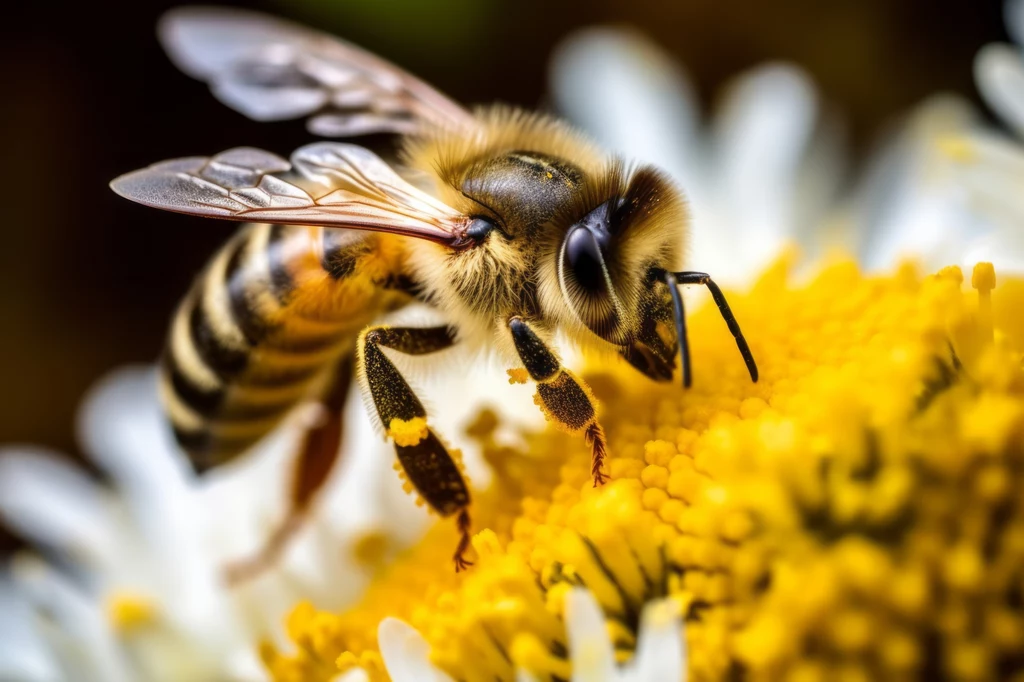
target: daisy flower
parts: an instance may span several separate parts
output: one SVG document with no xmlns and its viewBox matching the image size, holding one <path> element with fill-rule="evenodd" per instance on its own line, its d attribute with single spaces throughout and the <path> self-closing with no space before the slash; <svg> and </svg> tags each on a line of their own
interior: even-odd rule
<svg viewBox="0 0 1024 682">
<path fill-rule="evenodd" d="M 968 173 L 1003 174 L 1016 143 L 1001 141 L 1002 156 L 975 152 L 982 134 L 966 104 L 947 98 L 926 103 L 900 126 L 858 182 L 849 181 L 838 126 L 824 115 L 811 80 L 791 65 L 768 65 L 737 79 L 710 124 L 704 124 L 681 69 L 637 35 L 596 28 L 573 37 L 558 51 L 552 69 L 554 103 L 607 147 L 665 167 L 691 195 L 694 223 L 691 262 L 742 289 L 729 296 L 761 369 L 761 381 L 751 385 L 717 311 L 703 305 L 688 319 L 694 354 L 704 368 L 691 390 L 642 380 L 627 368 L 579 361 L 598 399 L 611 450 L 609 484 L 593 488 L 586 448 L 573 437 L 522 415 L 528 392 L 485 370 L 455 380 L 427 379 L 427 394 L 459 390 L 461 408 L 435 412 L 445 433 L 464 432 L 474 495 L 474 568 L 456 575 L 451 569 L 452 523 L 426 526 L 390 469 L 393 454 L 350 399 L 343 461 L 311 522 L 275 569 L 231 591 L 219 580 L 224 563 L 253 551 L 283 512 L 280 483 L 308 413 L 302 410 L 241 462 L 200 483 L 190 474 L 161 419 L 151 368 L 126 369 L 108 378 L 85 400 L 79 429 L 84 449 L 110 480 L 101 485 L 46 452 L 12 447 L 0 461 L 0 515 L 39 543 L 40 553 L 17 557 L 0 587 L 0 677 L 22 680 L 136 680 L 550 681 L 992 679 L 1024 674 L 1024 502 L 1013 492 L 1024 485 L 1024 374 L 1023 281 L 997 275 L 988 262 L 961 269 L 963 245 L 996 234 L 999 225 L 979 201 Z M 797 242 L 818 264 L 798 277 L 786 245 Z M 839 244 L 858 258 L 816 257 Z M 909 252 L 920 265 L 897 264 Z"/>
</svg>

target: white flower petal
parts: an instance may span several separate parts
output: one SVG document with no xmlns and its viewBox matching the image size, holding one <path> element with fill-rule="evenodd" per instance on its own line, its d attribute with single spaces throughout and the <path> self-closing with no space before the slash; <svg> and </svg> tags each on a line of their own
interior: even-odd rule
<svg viewBox="0 0 1024 682">
<path fill-rule="evenodd" d="M 975 81 L 981 93 L 990 107 L 1019 135 L 1024 136 L 1024 57 L 1019 51 L 1008 45 L 1000 44 L 991 44 L 984 47 L 978 54 L 975 61 Z"/>
<path fill-rule="evenodd" d="M 126 662 L 118 647 L 104 613 L 95 599 L 82 592 L 42 561 L 32 556 L 22 556 L 12 563 L 12 575 L 21 592 L 33 603 L 36 612 L 42 616 L 38 623 L 40 633 L 47 640 L 63 671 L 62 679 L 72 679 L 84 682 L 126 682 L 131 679 Z"/>
<path fill-rule="evenodd" d="M 962 99 L 951 97 L 936 97 L 921 105 L 872 161 L 857 200 L 857 215 L 854 219 L 855 228 L 863 240 L 860 249 L 861 261 L 869 268 L 887 268 L 908 257 L 914 257 L 930 267 L 947 263 L 951 253 L 955 261 L 963 242 L 987 229 L 983 220 L 969 209 L 967 188 L 954 181 L 955 168 L 952 160 L 942 147 L 942 140 L 967 133 L 973 125 L 974 117 L 972 107 Z"/>
<path fill-rule="evenodd" d="M 669 599 L 650 602 L 646 605 L 642 614 L 636 651 L 628 666 L 628 679 L 638 682 L 680 681 L 685 679 L 687 658 L 679 602 Z"/>
<path fill-rule="evenodd" d="M 614 654 L 601 608 L 589 591 L 581 588 L 575 588 L 567 594 L 565 606 L 567 634 L 572 671 L 572 682 L 613 682 L 616 674 Z"/>
<path fill-rule="evenodd" d="M 965 274 L 969 274 L 974 265 L 979 262 L 990 262 L 994 264 L 998 275 L 1024 275 L 1024 232 L 1019 227 L 996 230 L 965 244 L 962 257 L 958 262 Z"/>
<path fill-rule="evenodd" d="M 0 680 L 17 680 L 25 682 L 55 682 L 60 679 L 59 670 L 52 658 L 50 652 L 31 624 L 33 615 L 22 595 L 13 588 L 7 576 L 0 574 Z"/>
<path fill-rule="evenodd" d="M 720 273 L 735 273 L 748 277 L 774 258 L 796 232 L 796 200 L 802 165 L 815 131 L 818 108 L 816 91 L 810 79 L 798 68 L 782 64 L 761 66 L 733 81 L 713 127 L 714 190 L 708 197 L 710 205 L 703 205 L 695 195 L 693 260 L 696 267 L 716 273 L 716 278 L 725 279 Z"/>
<path fill-rule="evenodd" d="M 229 595 L 220 584 L 223 561 L 206 542 L 211 525 L 220 521 L 216 508 L 203 505 L 181 452 L 172 444 L 156 395 L 156 371 L 150 367 L 129 367 L 115 371 L 99 382 L 88 394 L 79 418 L 79 431 L 84 449 L 114 478 L 137 532 L 138 548 L 122 560 L 134 569 L 129 576 L 119 576 L 129 584 L 111 584 L 110 589 L 134 589 L 160 602 L 163 616 L 212 646 L 237 630 L 227 627 L 233 615 L 228 606 Z"/>
<path fill-rule="evenodd" d="M 334 682 L 369 682 L 369 678 L 366 672 L 360 668 L 354 668 L 339 676 Z"/>
<path fill-rule="evenodd" d="M 257 648 L 249 642 L 243 642 L 237 651 L 226 654 L 222 651 L 213 652 L 223 659 L 226 681 L 231 682 L 263 682 L 268 679 L 267 670 L 258 656 Z M 353 682 L 366 682 L 365 678 L 353 678 Z"/>
<path fill-rule="evenodd" d="M 960 136 L 953 144 L 960 149 L 953 157 L 954 179 L 966 192 L 967 204 L 977 222 L 977 229 L 965 235 L 966 242 L 985 238 L 988 232 L 998 230 L 1007 235 L 1020 231 L 1024 218 L 1024 193 L 1020 190 L 1024 179 L 1024 148 L 1014 140 L 1004 135 L 984 132 L 978 132 L 965 136 Z M 997 267 L 1002 267 L 1002 261 L 996 260 Z"/>
<path fill-rule="evenodd" d="M 835 115 L 822 115 L 811 139 L 808 143 L 797 176 L 791 200 L 793 227 L 788 239 L 800 247 L 800 253 L 809 261 L 836 248 L 838 226 L 830 223 L 829 219 L 839 199 L 845 190 L 844 184 L 848 178 L 847 137 L 843 122 Z M 752 277 L 759 273 L 751 272 Z"/>
<path fill-rule="evenodd" d="M 0 516 L 25 535 L 51 547 L 68 552 L 77 557 L 95 560 L 97 555 L 110 554 L 115 542 L 110 504 L 97 485 L 82 472 L 55 454 L 34 447 L 0 450 Z"/>
<path fill-rule="evenodd" d="M 550 76 L 556 107 L 608 149 L 662 167 L 684 185 L 692 179 L 698 169 L 696 139 L 698 109 L 695 96 L 686 76 L 678 64 L 650 41 L 635 32 L 609 28 L 588 28 L 572 34 L 557 47 L 551 61 Z"/>
<path fill-rule="evenodd" d="M 378 641 L 381 655 L 388 673 L 393 682 L 451 682 L 451 678 L 431 664 L 429 660 L 429 645 L 415 628 L 396 618 L 386 618 L 380 624 L 378 630 Z"/>
<path fill-rule="evenodd" d="M 83 448 L 116 482 L 144 536 L 161 545 L 183 532 L 181 520 L 189 517 L 190 502 L 186 477 L 186 465 L 177 449 L 171 444 L 169 430 L 160 409 L 157 397 L 157 379 L 155 370 L 150 367 L 127 367 L 116 370 L 99 381 L 88 393 L 79 416 L 78 430 Z"/>
</svg>

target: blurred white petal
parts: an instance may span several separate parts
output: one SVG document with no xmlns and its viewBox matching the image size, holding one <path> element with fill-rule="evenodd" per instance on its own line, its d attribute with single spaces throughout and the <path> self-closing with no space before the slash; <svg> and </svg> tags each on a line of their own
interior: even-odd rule
<svg viewBox="0 0 1024 682">
<path fill-rule="evenodd" d="M 1008 45 L 998 44 L 990 44 L 981 49 L 975 60 L 975 78 L 978 88 L 988 104 L 1010 126 L 1020 135 L 1024 137 L 1024 60 L 1020 51 Z"/>
<path fill-rule="evenodd" d="M 33 614 L 23 595 L 14 589 L 6 575 L 0 573 L 0 680 L 16 680 L 26 682 L 55 682 L 61 678 L 59 671 L 46 646 L 33 627 Z"/>
<path fill-rule="evenodd" d="M 155 594 L 168 597 L 169 617 L 191 628 L 196 636 L 205 631 L 212 637 L 217 637 L 226 610 L 225 595 L 220 583 L 220 560 L 206 547 L 206 530 L 216 510 L 205 508 L 199 501 L 188 479 L 191 475 L 179 452 L 170 444 L 167 427 L 157 400 L 155 371 L 149 366 L 116 370 L 97 385 L 87 397 L 80 415 L 79 432 L 84 448 L 97 463 L 105 468 L 117 484 L 139 534 L 138 542 L 145 547 L 145 553 L 135 559 L 141 561 L 140 572 L 154 580 L 145 586 Z"/>
<path fill-rule="evenodd" d="M 988 227 L 999 229 L 1008 233 L 1021 230 L 1024 223 L 1024 193 L 1020 190 L 1024 179 L 1024 146 L 1006 136 L 983 132 L 977 132 L 960 138 L 954 142 L 961 150 L 954 158 L 958 181 L 967 191 L 972 211 L 986 221 Z M 973 237 L 984 236 L 988 231 L 978 230 Z M 995 264 L 1000 268 L 1001 262 L 997 260 Z"/>
<path fill-rule="evenodd" d="M 52 453 L 37 448 L 7 448 L 0 451 L 0 517 L 27 537 L 49 546 L 95 562 L 98 555 L 111 554 L 115 543 L 111 505 L 98 486 L 83 473 Z"/>
<path fill-rule="evenodd" d="M 696 146 L 698 115 L 696 98 L 685 74 L 678 63 L 639 34 L 626 30 L 607 28 L 588 28 L 571 34 L 555 49 L 550 66 L 550 79 L 556 107 L 588 132 L 607 149 L 663 168 L 684 184 L 691 180 L 696 170 L 699 151 Z"/>
<path fill-rule="evenodd" d="M 575 588 L 567 594 L 565 611 L 568 645 L 572 670 L 572 682 L 611 682 L 616 675 L 614 653 L 601 608 L 589 591 L 581 588 Z"/>
<path fill-rule="evenodd" d="M 369 682 L 369 678 L 366 672 L 360 668 L 353 668 L 337 678 L 334 682 Z"/>
<path fill-rule="evenodd" d="M 1024 231 L 1018 227 L 998 229 L 967 243 L 960 264 L 965 272 L 970 272 L 970 267 L 979 262 L 990 262 L 996 265 L 997 273 L 1019 275 L 1024 274 Z"/>
<path fill-rule="evenodd" d="M 20 556 L 12 564 L 12 576 L 23 594 L 34 604 L 39 630 L 62 667 L 62 678 L 85 682 L 120 682 L 132 679 L 101 606 L 40 559 L 29 556 Z"/>
<path fill-rule="evenodd" d="M 908 256 L 921 261 L 931 268 L 958 261 L 963 243 L 986 229 L 984 220 L 970 211 L 967 190 L 954 181 L 954 166 L 941 144 L 943 140 L 969 130 L 974 122 L 974 114 L 970 106 L 958 97 L 936 97 L 921 105 L 876 156 L 865 177 L 862 193 L 857 197 L 856 232 L 861 241 L 860 260 L 869 268 L 889 268 Z"/>
<path fill-rule="evenodd" d="M 659 680 L 682 681 L 686 676 L 687 656 L 683 631 L 682 619 L 678 602 L 670 599 L 650 601 L 642 613 L 636 651 L 625 672 L 626 678 L 634 682 L 653 682 Z"/>
<path fill-rule="evenodd" d="M 171 561 L 179 555 L 179 544 L 192 545 L 197 543 L 193 513 L 186 476 L 190 476 L 180 455 L 170 442 L 168 429 L 157 400 L 157 379 L 155 371 L 148 367 L 127 367 L 113 372 L 99 382 L 86 396 L 79 418 L 79 435 L 83 448 L 98 465 L 105 469 L 117 485 L 143 535 L 154 545 L 151 549 Z"/>
<path fill-rule="evenodd" d="M 694 235 L 693 264 L 699 269 L 717 273 L 730 272 L 747 279 L 770 262 L 795 235 L 799 183 L 802 165 L 815 129 L 818 112 L 817 98 L 813 83 L 800 69 L 786 65 L 777 64 L 760 67 L 736 79 L 727 89 L 728 94 L 713 124 L 711 168 L 715 181 L 708 208 L 698 197 L 694 198 Z"/>
<path fill-rule="evenodd" d="M 451 682 L 451 678 L 432 665 L 429 660 L 429 646 L 416 629 L 396 618 L 386 618 L 380 624 L 378 630 L 378 640 L 381 655 L 389 675 L 393 682 Z"/>
</svg>

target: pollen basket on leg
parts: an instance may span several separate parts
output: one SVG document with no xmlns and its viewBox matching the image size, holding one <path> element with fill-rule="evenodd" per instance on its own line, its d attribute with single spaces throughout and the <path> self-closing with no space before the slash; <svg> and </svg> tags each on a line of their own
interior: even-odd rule
<svg viewBox="0 0 1024 682">
<path fill-rule="evenodd" d="M 554 422 L 572 432 L 576 432 L 584 428 L 592 422 L 595 416 L 594 410 L 587 393 L 567 370 L 563 370 L 553 380 L 537 383 L 537 393 L 545 412 Z"/>
<path fill-rule="evenodd" d="M 432 431 L 428 429 L 426 435 L 410 445 L 401 445 L 396 442 L 396 450 L 398 458 L 410 482 L 430 506 L 440 514 L 447 517 L 461 510 L 469 504 L 469 493 L 459 468 L 454 460 L 447 455 L 447 451 Z"/>
</svg>

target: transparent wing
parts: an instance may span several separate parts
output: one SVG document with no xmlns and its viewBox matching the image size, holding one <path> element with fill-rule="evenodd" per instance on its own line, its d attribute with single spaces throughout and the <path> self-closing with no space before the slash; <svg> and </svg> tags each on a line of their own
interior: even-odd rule
<svg viewBox="0 0 1024 682">
<path fill-rule="evenodd" d="M 188 7 L 172 10 L 162 17 L 158 30 L 162 43 L 172 60 L 185 73 L 209 83 L 215 96 L 229 106 L 255 120 L 282 120 L 309 116 L 308 127 L 315 134 L 326 136 L 349 136 L 375 132 L 413 133 L 425 124 L 447 128 L 468 128 L 474 126 L 471 114 L 427 84 L 386 61 L 337 38 L 257 12 L 217 7 Z"/>
<path fill-rule="evenodd" d="M 399 177 L 385 162 L 365 148 L 351 144 L 320 142 L 301 147 L 292 154 L 290 161 L 265 151 L 251 148 L 236 148 L 211 157 L 191 157 L 162 162 L 117 178 L 111 184 L 112 189 L 125 198 L 153 207 L 200 216 L 245 221 L 311 225 L 395 233 L 425 239 L 461 249 L 467 242 L 463 231 L 469 219 Z"/>
</svg>

